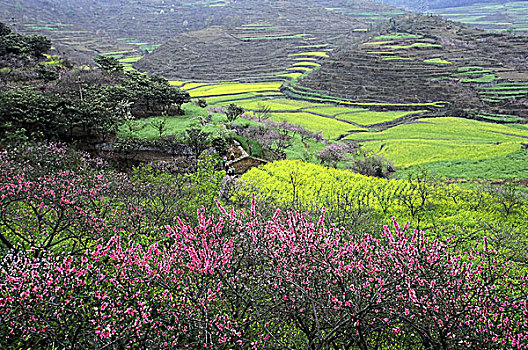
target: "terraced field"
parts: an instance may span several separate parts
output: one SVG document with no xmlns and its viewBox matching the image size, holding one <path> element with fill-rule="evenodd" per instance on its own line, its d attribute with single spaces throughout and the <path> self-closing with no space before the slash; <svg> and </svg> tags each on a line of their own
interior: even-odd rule
<svg viewBox="0 0 528 350">
<path fill-rule="evenodd" d="M 360 142 L 366 149 L 382 154 L 404 171 L 422 164 L 450 177 L 485 177 L 495 161 L 517 170 L 508 175 L 506 170 L 495 172 L 495 177 L 528 177 L 525 161 L 528 157 L 520 144 L 528 140 L 528 127 L 512 123 L 526 122 L 527 114 L 528 84 L 527 39 L 483 32 L 477 29 L 432 17 L 394 19 L 384 23 L 380 22 L 402 12 L 367 1 L 326 0 L 262 1 L 240 0 L 191 2 L 155 1 L 140 6 L 145 15 L 134 28 L 111 28 L 93 35 L 99 22 L 82 29 L 60 21 L 58 14 L 44 13 L 37 22 L 20 23 L 27 31 L 49 33 L 61 43 L 56 46 L 70 48 L 87 56 L 102 53 L 118 58 L 129 69 L 135 68 L 177 79 L 172 84 L 188 91 L 194 99 L 205 98 L 210 106 L 240 105 L 250 114 L 270 108 L 270 119 L 300 125 L 313 132 L 321 132 L 328 141 L 344 140 Z M 168 125 L 169 132 L 179 132 L 199 122 L 194 112 L 186 118 L 171 118 Z M 163 36 L 153 39 L 155 31 L 162 27 L 173 39 L 157 48 Z M 289 156 L 300 158 L 305 156 L 306 146 L 299 140 L 297 150 L 289 150 Z M 183 23 L 177 23 L 171 8 L 181 16 L 192 7 L 194 15 Z M 146 120 L 145 137 L 157 138 L 156 132 Z M 106 13 L 116 5 L 111 1 L 99 11 Z M 220 112 L 214 115 L 214 122 L 223 118 Z M 311 151 L 318 150 L 324 145 L 316 144 Z M 153 27 L 145 28 L 153 20 L 157 21 Z M 50 55 L 49 65 L 55 61 Z M 451 117 L 461 116 L 475 120 Z M 479 169 L 469 173 L 468 168 Z"/>
<path fill-rule="evenodd" d="M 231 1 L 215 0 L 193 1 L 163 0 L 146 0 L 128 1 L 110 0 L 103 2 L 91 0 L 74 0 L 50 2 L 46 0 L 0 0 L 0 21 L 15 24 L 19 32 L 28 34 L 35 33 L 44 34 L 51 38 L 59 52 L 66 52 L 71 59 L 83 64 L 91 63 L 91 59 L 99 53 L 126 52 L 121 59 L 134 59 L 152 51 L 169 39 L 183 33 L 196 38 L 192 33 L 213 26 L 222 26 L 230 29 L 229 35 L 249 45 L 241 45 L 243 55 L 251 44 L 257 44 L 256 52 L 267 42 L 271 42 L 270 52 L 263 50 L 269 58 L 274 55 L 277 41 L 289 47 L 286 54 L 316 49 L 323 51 L 334 49 L 337 38 L 352 33 L 360 35 L 372 24 L 403 12 L 381 4 L 368 1 L 316 0 L 269 1 L 245 0 Z M 280 73 L 286 79 L 298 76 L 296 72 L 288 71 L 289 63 L 280 66 Z M 258 77 L 259 68 L 257 64 L 254 68 Z M 124 62 L 130 68 L 134 62 Z M 252 68 L 250 59 L 246 67 Z M 223 55 L 223 51 L 218 51 L 218 55 Z M 202 79 L 210 81 L 209 76 Z M 226 44 L 233 45 L 238 43 L 232 42 Z M 281 44 L 277 50 L 283 50 Z M 171 61 L 164 64 L 172 65 Z"/>
<path fill-rule="evenodd" d="M 269 108 L 271 119 L 280 122 L 284 121 L 292 124 L 296 124 L 316 133 L 321 132 L 326 139 L 333 140 L 342 138 L 352 133 L 365 132 L 370 128 L 391 125 L 408 119 L 412 119 L 428 111 L 372 111 L 366 108 L 358 108 L 354 106 L 325 103 L 314 103 L 309 101 L 288 99 L 280 92 L 282 82 L 250 83 L 200 83 L 173 81 L 172 84 L 188 91 L 193 98 L 205 98 L 210 105 L 222 106 L 234 103 L 244 108 L 248 114 L 262 112 L 265 108 Z"/>
<path fill-rule="evenodd" d="M 476 4 L 468 6 L 464 6 L 449 8 L 431 9 L 431 12 L 442 16 L 446 18 L 477 26 L 478 27 L 489 30 L 515 33 L 524 34 L 528 34 L 528 3 L 525 1 L 494 1 L 483 4 Z"/>
<path fill-rule="evenodd" d="M 248 81 L 269 80 L 278 78 L 284 80 L 296 79 L 318 67 L 321 61 L 349 37 L 360 37 L 373 25 L 394 16 L 403 15 L 402 11 L 377 2 L 361 0 L 356 1 L 336 0 L 241 0 L 225 2 L 217 14 L 225 18 L 221 26 L 209 26 L 203 30 L 193 31 L 177 36 L 149 55 L 135 65 L 140 70 L 164 75 L 174 79 L 188 79 L 196 81 Z"/>
<path fill-rule="evenodd" d="M 348 16 L 330 11 L 314 2 L 302 0 L 286 1 L 269 0 L 261 1 L 255 7 L 255 1 L 245 0 L 229 4 L 230 16 L 238 18 L 222 26 L 211 26 L 202 30 L 189 32 L 175 37 L 134 65 L 140 70 L 158 74 L 175 79 L 212 82 L 217 81 L 234 81 L 285 80 L 294 79 L 318 67 L 321 61 L 348 36 L 359 36 L 364 32 L 356 31 L 369 25 Z"/>
<path fill-rule="evenodd" d="M 253 30 L 240 27 L 234 30 L 223 27 L 210 27 L 206 29 L 181 35 L 167 43 L 146 57 L 135 65 L 140 70 L 146 71 L 181 80 L 206 81 L 248 81 L 277 80 L 279 75 L 294 74 L 300 74 L 313 68 L 306 66 L 301 66 L 290 54 L 303 51 L 297 47 L 308 42 L 304 37 L 297 37 L 276 39 L 276 36 L 253 38 L 246 40 Z"/>
<path fill-rule="evenodd" d="M 261 95 L 268 93 L 278 93 L 282 82 L 243 83 L 239 83 L 229 82 L 231 83 L 214 84 L 192 83 L 185 83 L 180 87 L 188 91 L 192 97 L 214 97 L 216 96 L 220 97 L 228 95 L 235 96 L 239 94 L 255 93 Z"/>
<path fill-rule="evenodd" d="M 314 97 L 325 95 L 355 103 L 366 103 L 423 104 L 437 102 L 447 102 L 432 108 L 445 115 L 469 116 L 496 121 L 518 121 L 526 119 L 528 102 L 525 88 L 528 81 L 528 59 L 526 52 L 528 37 L 503 35 L 484 32 L 478 29 L 433 17 L 410 17 L 393 21 L 382 27 L 365 40 L 354 42 L 329 58 L 312 74 L 302 77 L 288 88 L 295 97 Z"/>
<path fill-rule="evenodd" d="M 528 157 L 528 150 L 522 149 L 521 144 L 528 142 L 528 127 L 524 124 L 500 124 L 464 118 L 446 117 L 432 118 L 433 112 L 427 109 L 419 110 L 394 110 L 378 111 L 342 103 L 317 103 L 304 100 L 296 100 L 287 98 L 279 92 L 281 82 L 269 83 L 238 83 L 216 84 L 174 82 L 190 92 L 191 96 L 205 98 L 210 105 L 221 106 L 234 103 L 246 109 L 247 114 L 261 111 L 267 106 L 270 110 L 270 116 L 272 120 L 297 124 L 313 132 L 321 132 L 328 141 L 338 140 L 359 142 L 364 149 L 380 154 L 398 166 L 400 176 L 417 166 L 425 166 L 440 176 L 474 178 L 528 178 L 528 169 L 525 164 Z M 517 90 L 523 92 L 522 85 L 496 85 L 495 89 L 483 89 L 483 91 Z M 214 93 L 210 98 L 208 93 Z"/>
<path fill-rule="evenodd" d="M 143 55 L 146 50 L 150 51 L 173 35 L 191 28 L 199 29 L 206 25 L 205 19 L 214 12 L 205 1 L 200 6 L 191 2 L 144 0 L 125 2 L 114 0 L 102 1 L 82 0 L 56 1 L 51 2 L 44 0 L 0 0 L 0 21 L 16 24 L 18 32 L 29 34 L 34 33 L 44 34 L 51 38 L 58 51 L 67 53 L 69 58 L 82 63 L 89 63 L 93 57 L 100 53 L 126 51 L 133 51 L 135 55 Z M 187 18 L 186 22 L 180 19 Z M 202 7 L 198 12 L 197 7 Z"/>
</svg>

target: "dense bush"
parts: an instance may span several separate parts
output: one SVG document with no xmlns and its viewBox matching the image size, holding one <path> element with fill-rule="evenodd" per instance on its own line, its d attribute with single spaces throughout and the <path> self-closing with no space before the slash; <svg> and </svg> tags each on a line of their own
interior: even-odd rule
<svg viewBox="0 0 528 350">
<path fill-rule="evenodd" d="M 344 161 L 349 160 L 357 153 L 359 149 L 358 145 L 350 143 L 332 143 L 323 149 L 318 155 L 322 163 L 331 166 L 336 167 L 338 163 Z"/>
<path fill-rule="evenodd" d="M 11 56 L 15 56 L 25 58 L 31 58 L 36 59 L 41 58 L 43 54 L 50 50 L 51 46 L 51 41 L 46 37 L 39 35 L 33 35 L 23 36 L 13 32 L 11 30 L 8 26 L 0 22 L 0 57 Z"/>
<path fill-rule="evenodd" d="M 359 156 L 355 158 L 352 164 L 347 164 L 347 168 L 349 168 L 354 171 L 360 174 L 368 176 L 388 178 L 390 174 L 396 171 L 395 167 L 389 162 L 382 157 L 374 153 L 361 152 Z"/>
</svg>

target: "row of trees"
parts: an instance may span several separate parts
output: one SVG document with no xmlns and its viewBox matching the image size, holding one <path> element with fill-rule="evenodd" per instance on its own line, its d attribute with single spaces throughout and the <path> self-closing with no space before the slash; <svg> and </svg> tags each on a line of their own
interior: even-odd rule
<svg viewBox="0 0 528 350">
<path fill-rule="evenodd" d="M 97 71 L 73 71 L 64 72 L 52 88 L 43 91 L 32 86 L 0 91 L 0 131 L 3 136 L 23 129 L 28 134 L 42 134 L 44 138 L 69 140 L 89 137 L 105 139 L 114 134 L 121 123 L 133 118 L 159 114 L 163 112 L 181 113 L 181 104 L 189 101 L 189 94 L 171 86 L 166 80 L 137 73 L 127 73 L 117 78 L 107 77 Z"/>
<path fill-rule="evenodd" d="M 64 64 L 49 66 L 38 63 L 43 61 L 43 54 L 50 49 L 50 41 L 43 37 L 25 36 L 12 33 L 8 27 L 0 24 L 0 57 L 8 56 L 21 62 L 21 67 L 14 66 L 8 74 L 2 77 L 3 89 L 0 89 L 0 139 L 17 133 L 44 139 L 75 140 L 104 140 L 115 134 L 120 124 L 129 119 L 155 115 L 163 113 L 182 114 L 181 105 L 189 101 L 189 94 L 171 86 L 166 79 L 135 72 L 124 72 L 122 66 L 115 58 L 100 56 L 95 59 L 100 69 L 77 69 Z M 26 55 L 32 56 L 33 62 L 25 60 Z"/>
</svg>

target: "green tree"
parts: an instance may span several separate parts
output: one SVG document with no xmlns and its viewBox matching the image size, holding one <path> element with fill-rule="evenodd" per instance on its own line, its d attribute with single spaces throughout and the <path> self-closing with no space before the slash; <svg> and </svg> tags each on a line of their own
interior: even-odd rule
<svg viewBox="0 0 528 350">
<path fill-rule="evenodd" d="M 105 98 L 104 89 L 93 87 L 86 90 L 83 100 L 72 94 L 42 93 L 29 87 L 0 92 L 0 134 L 4 135 L 8 133 L 23 129 L 27 130 L 27 134 L 40 134 L 46 138 L 55 138 L 67 140 L 82 138 L 90 136 L 105 139 L 116 132 L 119 124 L 123 116 L 119 101 L 108 102 Z"/>
<path fill-rule="evenodd" d="M 225 112 L 227 118 L 229 122 L 233 122 L 234 121 L 240 116 L 244 113 L 244 109 L 241 107 L 233 103 L 231 103 L 227 108 Z"/>
<path fill-rule="evenodd" d="M 109 56 L 99 55 L 94 58 L 94 60 L 97 64 L 99 68 L 106 72 L 111 73 L 123 73 L 124 69 L 123 65 L 117 58 Z"/>
<path fill-rule="evenodd" d="M 33 57 L 40 58 L 47 52 L 51 49 L 51 41 L 47 37 L 40 35 L 30 35 L 24 37 L 26 44 L 26 52 Z"/>
<path fill-rule="evenodd" d="M 39 93 L 31 88 L 23 88 L 6 91 L 0 91 L 0 134 L 4 134 L 22 129 L 34 132 L 44 132 L 49 135 L 54 133 L 57 128 L 60 117 L 60 108 L 58 99 L 51 95 Z"/>
<path fill-rule="evenodd" d="M 196 159 L 200 156 L 203 151 L 209 147 L 210 143 L 210 139 L 211 133 L 202 131 L 200 128 L 187 128 L 185 138 L 185 143 L 190 146 L 192 152 Z"/>
<path fill-rule="evenodd" d="M 218 155 L 224 155 L 228 152 L 228 148 L 229 146 L 227 141 L 225 137 L 217 136 L 212 141 L 212 145 Z"/>
<path fill-rule="evenodd" d="M 9 26 L 2 22 L 0 22 L 0 36 L 4 36 L 12 33 L 11 28 L 10 30 Z"/>
<path fill-rule="evenodd" d="M 136 114 L 142 109 L 154 113 L 161 111 L 168 113 L 171 107 L 175 106 L 178 114 L 182 114 L 181 109 L 182 104 L 190 101 L 190 96 L 188 92 L 179 89 L 173 86 L 164 78 L 156 76 L 151 77 L 145 74 L 133 71 L 134 72 L 127 72 L 122 86 L 127 90 L 131 92 L 131 98 L 135 105 Z"/>
<path fill-rule="evenodd" d="M 34 57 L 38 59 L 42 58 L 43 54 L 51 49 L 51 42 L 47 37 L 40 35 L 34 35 L 24 36 L 14 33 L 8 33 L 4 26 L 4 28 L 0 28 L 0 31 L 5 34 L 0 35 L 0 56 L 13 55 L 21 58 L 29 56 Z"/>
</svg>

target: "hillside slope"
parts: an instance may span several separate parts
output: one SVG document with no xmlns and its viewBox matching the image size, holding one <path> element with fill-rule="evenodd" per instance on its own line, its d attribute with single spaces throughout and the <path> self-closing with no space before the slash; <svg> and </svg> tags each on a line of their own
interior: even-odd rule
<svg viewBox="0 0 528 350">
<path fill-rule="evenodd" d="M 88 62 L 96 55 L 103 52 L 120 51 L 138 49 L 136 44 L 140 43 L 144 44 L 138 52 L 151 49 L 172 37 L 177 33 L 200 29 L 219 21 L 220 17 L 215 17 L 216 7 L 210 6 L 213 1 L 187 2 L 176 0 L 107 0 L 103 1 L 91 0 L 0 0 L 0 21 L 16 24 L 17 30 L 22 33 L 38 33 L 47 35 L 61 51 L 64 51 L 75 60 Z"/>
<path fill-rule="evenodd" d="M 334 96 L 357 102 L 408 103 L 420 103 L 438 101 L 451 102 L 451 112 L 494 117 L 527 117 L 528 75 L 528 59 L 526 52 L 528 36 L 510 36 L 485 32 L 475 28 L 434 17 L 409 16 L 398 20 L 391 21 L 363 40 L 352 42 L 325 60 L 320 68 L 300 81 L 298 89 L 323 90 Z"/>
<path fill-rule="evenodd" d="M 335 0 L 318 1 L 302 0 L 264 0 L 257 3 L 253 0 L 240 0 L 226 6 L 220 11 L 225 11 L 226 18 L 222 27 L 213 27 L 176 36 L 137 63 L 135 67 L 140 70 L 182 80 L 214 81 L 235 80 L 285 79 L 294 74 L 304 72 L 303 68 L 293 64 L 304 57 L 317 62 L 329 52 L 339 46 L 349 36 L 357 37 L 363 35 L 373 21 L 382 20 L 364 16 L 368 13 L 377 15 L 375 7 L 382 11 L 397 11 L 378 3 L 361 1 L 348 3 Z M 349 7 L 325 7 L 346 5 Z M 360 7 L 364 11 L 359 15 Z"/>
<path fill-rule="evenodd" d="M 328 15 L 330 20 L 335 20 L 333 14 L 350 15 L 354 18 L 359 18 L 368 25 L 401 13 L 401 11 L 376 2 L 364 0 L 307 0 L 303 3 L 295 2 L 299 8 L 289 5 L 286 1 L 266 2 L 255 0 L 214 0 L 192 1 L 169 0 L 18 0 L 0 0 L 0 21 L 14 25 L 17 31 L 26 34 L 40 33 L 50 37 L 58 49 L 65 52 L 76 61 L 88 62 L 99 53 L 121 53 L 125 51 L 128 56 L 139 57 L 181 33 L 191 32 L 218 25 L 232 27 L 257 21 L 280 22 L 287 18 L 296 26 L 293 22 L 306 21 L 313 24 L 311 17 L 316 17 L 329 24 L 322 16 Z M 318 9 L 317 13 L 303 10 L 306 6 Z"/>
</svg>

